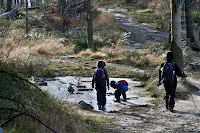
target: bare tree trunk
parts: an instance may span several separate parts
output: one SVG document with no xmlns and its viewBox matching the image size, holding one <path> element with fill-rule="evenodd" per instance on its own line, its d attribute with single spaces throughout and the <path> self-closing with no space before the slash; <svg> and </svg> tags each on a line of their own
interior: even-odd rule
<svg viewBox="0 0 200 133">
<path fill-rule="evenodd" d="M 31 6 L 32 7 L 34 7 L 34 1 L 32 0 L 30 0 Z"/>
<path fill-rule="evenodd" d="M 7 12 L 12 10 L 12 0 L 7 0 L 7 5 L 6 10 Z"/>
<path fill-rule="evenodd" d="M 24 0 L 21 0 L 21 5 L 24 5 Z"/>
<path fill-rule="evenodd" d="M 0 7 L 3 8 L 4 6 L 4 0 L 0 0 L 0 4 L 1 6 Z"/>
<path fill-rule="evenodd" d="M 181 0 L 171 0 L 171 51 L 173 52 L 174 56 L 174 60 L 183 71 L 183 59 L 182 48 L 182 44 L 181 37 L 182 39 L 181 32 L 181 4 L 182 4 Z"/>
<path fill-rule="evenodd" d="M 42 0 L 36 0 L 36 6 L 39 6 L 42 2 Z"/>
<path fill-rule="evenodd" d="M 26 34 L 28 34 L 28 0 L 26 0 Z"/>
<path fill-rule="evenodd" d="M 66 0 L 59 0 L 59 11 L 61 16 L 63 16 L 65 12 L 66 4 Z"/>
<path fill-rule="evenodd" d="M 93 26 L 92 21 L 93 23 L 92 18 L 92 13 L 91 8 L 92 8 L 91 4 L 91 0 L 86 1 L 88 2 L 87 5 L 87 21 L 88 25 L 87 29 L 88 35 L 88 48 L 93 48 L 93 50 L 96 50 L 96 44 L 94 47 L 93 36 Z"/>
<path fill-rule="evenodd" d="M 186 26 L 187 40 L 188 38 L 191 44 L 195 44 L 196 42 L 193 31 L 192 19 L 191 10 L 191 0 L 185 0 L 185 8 L 186 22 Z"/>
</svg>

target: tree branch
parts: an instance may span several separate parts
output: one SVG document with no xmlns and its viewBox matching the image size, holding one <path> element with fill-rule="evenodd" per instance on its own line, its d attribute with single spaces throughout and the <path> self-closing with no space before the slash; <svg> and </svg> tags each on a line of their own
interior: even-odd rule
<svg viewBox="0 0 200 133">
<path fill-rule="evenodd" d="M 10 122 L 14 120 L 16 118 L 24 114 L 25 113 L 20 112 L 22 113 L 18 113 L 20 114 L 14 116 L 5 122 L 1 125 L 2 128 Z"/>
<path fill-rule="evenodd" d="M 11 76 L 19 79 L 26 82 L 31 85 L 33 86 L 45 95 L 46 95 L 40 88 L 26 79 L 23 78 L 16 75 L 10 73 L 3 70 L 0 70 L 0 73 L 3 73 Z"/>
<path fill-rule="evenodd" d="M 0 99 L 5 99 L 19 104 L 23 106 L 24 107 L 26 106 L 24 104 L 17 101 L 13 99 L 2 96 L 0 96 Z"/>
<path fill-rule="evenodd" d="M 14 120 L 16 118 L 22 115 L 28 116 L 34 119 L 39 122 L 39 123 L 43 125 L 50 130 L 55 133 L 58 133 L 40 120 L 34 116 L 29 114 L 25 112 L 23 112 L 19 110 L 13 108 L 1 107 L 0 106 L 0 110 L 4 110 L 2 109 L 7 110 L 11 110 L 17 112 L 18 112 L 20 113 L 16 115 L 11 118 L 2 124 L 1 123 L 0 127 L 2 127 L 2 128 L 10 122 Z"/>
</svg>

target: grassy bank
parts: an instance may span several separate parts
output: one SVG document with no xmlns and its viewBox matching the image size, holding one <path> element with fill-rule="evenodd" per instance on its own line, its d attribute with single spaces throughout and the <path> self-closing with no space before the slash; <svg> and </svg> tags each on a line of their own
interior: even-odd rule
<svg viewBox="0 0 200 133">
<path fill-rule="evenodd" d="M 0 77 L 5 77 L 0 79 L 0 123 L 5 132 L 12 133 L 28 133 L 26 132 L 35 133 L 39 133 L 44 132 L 49 133 L 53 132 L 62 133 L 77 133 L 81 132 L 82 133 L 107 131 L 102 127 L 109 121 L 105 118 L 87 116 L 84 116 L 77 111 L 80 110 L 79 106 L 70 104 L 70 103 L 59 101 L 51 96 L 47 93 L 42 91 L 38 88 L 26 80 L 26 77 L 19 76 L 19 74 L 15 73 L 7 67 L 0 71 Z"/>
</svg>

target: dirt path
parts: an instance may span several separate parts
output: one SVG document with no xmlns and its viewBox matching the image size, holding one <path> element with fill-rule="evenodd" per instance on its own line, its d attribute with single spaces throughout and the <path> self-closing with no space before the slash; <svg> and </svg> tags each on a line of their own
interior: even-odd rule
<svg viewBox="0 0 200 133">
<path fill-rule="evenodd" d="M 102 113 L 104 112 L 98 113 L 92 113 L 92 115 L 98 115 L 103 116 L 109 118 L 113 120 L 106 128 L 108 128 L 110 133 L 167 133 L 186 133 L 191 132 L 200 133 L 200 104 L 199 106 L 198 102 L 200 99 L 200 89 L 199 89 L 192 93 L 187 100 L 176 100 L 175 111 L 173 114 L 165 109 L 164 100 L 161 105 L 160 103 L 158 106 L 151 106 L 150 108 L 146 107 L 137 107 L 130 109 L 123 110 L 117 113 Z M 200 83 L 199 81 L 193 79 L 190 82 L 198 87 L 196 83 Z M 192 96 L 196 104 L 195 108 L 192 98 Z"/>
<path fill-rule="evenodd" d="M 175 111 L 173 114 L 165 109 L 164 101 L 157 106 L 137 107 L 133 107 L 128 109 L 124 109 L 114 113 L 111 113 L 99 111 L 89 111 L 81 110 L 81 114 L 85 115 L 94 116 L 102 116 L 113 120 L 105 125 L 105 129 L 102 133 L 108 132 L 109 133 L 160 133 L 160 132 L 164 133 L 168 132 L 169 133 L 177 133 L 200 132 L 200 106 L 197 101 L 200 101 L 200 89 L 192 93 L 192 98 L 191 96 L 186 100 L 176 100 Z M 119 13 L 115 15 L 116 23 L 123 27 L 127 32 L 125 38 L 127 42 L 125 49 L 140 49 L 142 45 L 146 41 L 160 42 L 164 41 L 168 39 L 168 34 L 161 32 L 152 30 L 145 26 L 136 25 L 132 22 L 131 17 Z M 122 69 L 129 69 L 135 71 L 141 72 L 145 72 L 145 70 L 136 68 L 130 66 L 108 63 L 108 65 Z M 200 88 L 200 81 L 196 80 L 190 78 L 190 82 Z M 69 61 L 69 57 L 62 57 L 53 61 L 61 60 L 65 60 Z M 195 102 L 197 107 L 196 109 L 194 105 L 193 98 Z M 75 59 L 70 57 L 70 61 L 74 61 Z"/>
<path fill-rule="evenodd" d="M 169 40 L 168 39 L 169 35 L 168 33 L 155 30 L 153 30 L 144 25 L 140 24 L 135 24 L 134 21 L 129 13 L 126 9 L 112 8 L 114 9 L 99 8 L 98 10 L 102 11 L 103 12 L 109 12 L 113 14 L 114 16 L 115 21 L 121 28 L 125 30 L 124 36 L 124 40 L 126 44 L 125 49 L 125 50 L 140 49 L 142 48 L 145 43 L 151 44 L 152 43 L 158 43 Z"/>
<path fill-rule="evenodd" d="M 184 133 L 193 132 L 200 133 L 200 106 L 197 101 L 200 101 L 200 89 L 196 89 L 195 91 L 190 94 L 188 100 L 176 100 L 175 110 L 174 114 L 166 110 L 165 107 L 164 101 L 157 106 L 143 107 L 135 107 L 130 109 L 126 109 L 116 113 L 96 112 L 90 112 L 90 115 L 98 115 L 106 117 L 112 119 L 113 121 L 105 127 L 110 131 L 107 132 L 112 133 L 160 133 L 160 132 L 164 133 L 168 132 L 169 133 Z M 133 24 L 131 17 L 123 14 L 127 13 L 124 9 L 122 13 L 114 13 L 116 22 L 123 28 L 125 29 L 127 33 L 124 37 L 126 41 L 126 49 L 140 49 L 143 43 L 147 41 L 158 42 L 162 42 L 168 40 L 168 33 L 161 32 L 149 29 L 148 27 L 140 25 Z M 189 82 L 194 85 L 198 88 L 200 88 L 200 81 L 188 78 Z M 122 69 L 126 68 L 136 70 L 129 66 L 118 65 L 114 64 L 108 64 Z M 110 10 L 102 9 L 102 11 L 113 12 L 117 12 L 114 10 Z M 196 102 L 196 108 L 193 101 L 193 100 Z M 143 71 L 142 69 L 137 71 Z"/>
</svg>

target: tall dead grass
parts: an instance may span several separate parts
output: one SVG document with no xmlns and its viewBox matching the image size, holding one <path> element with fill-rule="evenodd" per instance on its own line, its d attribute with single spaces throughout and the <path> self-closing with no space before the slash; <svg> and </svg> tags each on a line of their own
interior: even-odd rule
<svg viewBox="0 0 200 133">
<path fill-rule="evenodd" d="M 97 21 L 97 26 L 103 27 L 101 26 L 111 27 L 115 26 L 114 21 L 114 16 L 110 13 L 101 13 L 98 18 Z"/>
<path fill-rule="evenodd" d="M 64 46 L 61 44 L 55 39 L 46 39 L 42 41 L 41 42 L 41 43 L 36 45 L 32 47 L 32 51 L 34 54 L 49 55 L 65 54 L 67 54 L 72 53 L 73 49 L 73 46 L 71 45 Z"/>
<path fill-rule="evenodd" d="M 168 0 L 149 0 L 148 4 L 148 8 L 155 10 L 164 10 L 162 9 L 169 10 L 170 8 L 170 1 Z"/>
<path fill-rule="evenodd" d="M 107 55 L 101 52 L 93 52 L 89 49 L 88 49 L 84 51 L 82 51 L 77 55 L 80 57 L 87 57 L 95 59 L 104 59 L 106 56 Z"/>
<path fill-rule="evenodd" d="M 122 57 L 124 56 L 123 43 L 121 39 L 119 37 L 114 45 L 113 43 L 111 47 L 104 47 L 100 49 L 102 50 L 99 50 L 107 54 L 107 58 L 110 60 Z"/>
</svg>

